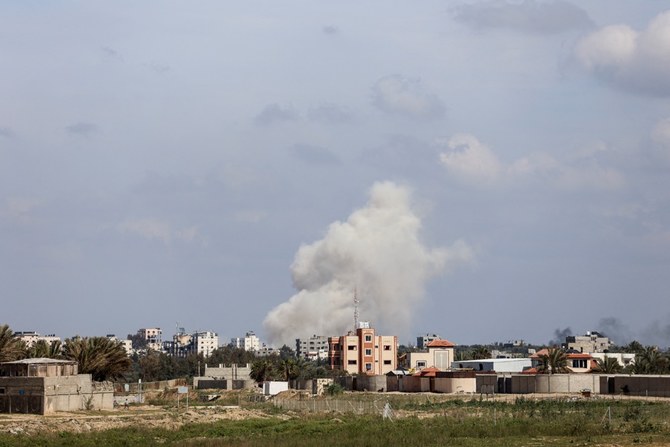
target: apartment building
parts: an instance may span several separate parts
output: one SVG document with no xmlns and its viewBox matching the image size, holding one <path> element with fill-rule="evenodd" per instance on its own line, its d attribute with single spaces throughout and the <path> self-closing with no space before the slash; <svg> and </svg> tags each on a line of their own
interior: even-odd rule
<svg viewBox="0 0 670 447">
<path fill-rule="evenodd" d="M 611 348 L 613 344 L 609 338 L 595 331 L 588 331 L 584 336 L 567 336 L 564 346 L 567 350 L 573 350 L 584 353 L 600 353 L 605 352 Z"/>
<path fill-rule="evenodd" d="M 320 336 L 314 335 L 306 339 L 296 339 L 296 352 L 297 356 L 303 358 L 311 360 L 324 360 L 328 358 L 329 345 L 327 336 Z"/>
<path fill-rule="evenodd" d="M 147 348 L 159 351 L 162 349 L 162 330 L 156 327 L 154 328 L 145 328 L 139 329 L 137 333 L 140 338 L 146 341 L 147 345 Z"/>
<path fill-rule="evenodd" d="M 23 341 L 27 348 L 31 348 L 36 342 L 40 340 L 44 340 L 49 345 L 55 341 L 62 342 L 61 338 L 56 336 L 55 334 L 44 335 L 44 336 L 34 331 L 22 331 L 20 332 L 14 332 L 14 337 L 19 339 Z"/>
<path fill-rule="evenodd" d="M 337 369 L 344 370 L 350 374 L 383 375 L 397 368 L 397 336 L 390 336 L 376 335 L 375 330 L 366 322 L 361 322 L 355 332 L 350 332 L 346 335 L 328 338 L 328 356 L 331 369 Z"/>
<path fill-rule="evenodd" d="M 242 348 L 247 351 L 251 351 L 256 352 L 260 351 L 262 345 L 260 340 L 253 331 L 250 331 L 245 334 L 245 338 L 237 337 L 231 339 L 231 345 L 236 348 Z"/>
</svg>

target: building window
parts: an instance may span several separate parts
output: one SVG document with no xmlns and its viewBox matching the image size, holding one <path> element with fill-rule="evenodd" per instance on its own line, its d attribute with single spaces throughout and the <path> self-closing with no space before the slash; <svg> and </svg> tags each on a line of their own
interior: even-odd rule
<svg viewBox="0 0 670 447">
<path fill-rule="evenodd" d="M 418 368 L 425 368 L 426 366 L 426 361 L 417 361 L 416 366 Z"/>
<path fill-rule="evenodd" d="M 357 350 L 357 346 L 355 345 L 349 345 L 348 348 L 349 351 L 352 351 Z"/>
<path fill-rule="evenodd" d="M 348 360 L 348 364 L 351 365 L 356 365 L 357 363 L 357 361 L 355 360 Z"/>
<path fill-rule="evenodd" d="M 392 363 L 392 361 L 390 360 L 384 360 L 384 365 L 391 365 Z"/>
<path fill-rule="evenodd" d="M 367 356 L 371 356 L 372 354 L 372 349 L 365 349 L 365 355 Z"/>
<path fill-rule="evenodd" d="M 368 342 L 372 341 L 372 336 L 370 335 L 366 335 L 365 337 L 365 341 Z"/>
<path fill-rule="evenodd" d="M 386 351 L 390 351 L 391 349 L 391 345 L 384 345 L 383 349 Z"/>
<path fill-rule="evenodd" d="M 370 363 L 366 363 L 365 366 L 366 371 L 368 371 L 372 370 L 372 364 Z"/>
<path fill-rule="evenodd" d="M 5 394 L 5 388 L 0 388 L 0 394 Z"/>
</svg>

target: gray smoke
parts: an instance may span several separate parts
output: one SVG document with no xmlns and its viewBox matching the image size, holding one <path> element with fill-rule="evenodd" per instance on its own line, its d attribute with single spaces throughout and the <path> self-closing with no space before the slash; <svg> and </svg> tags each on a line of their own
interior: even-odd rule
<svg viewBox="0 0 670 447">
<path fill-rule="evenodd" d="M 264 326 L 270 340 L 274 344 L 293 343 L 296 338 L 314 334 L 331 336 L 344 334 L 353 328 L 353 297 L 355 289 L 360 300 L 360 320 L 370 320 L 377 330 L 389 335 L 400 335 L 408 332 L 413 310 L 423 297 L 425 283 L 432 276 L 450 267 L 474 260 L 473 252 L 465 242 L 457 241 L 449 248 L 428 249 L 420 242 L 421 219 L 411 210 L 410 191 L 389 181 L 373 185 L 367 206 L 352 213 L 345 222 L 335 222 L 330 225 L 324 238 L 311 244 L 301 246 L 291 267 L 293 283 L 298 292 L 289 299 L 269 312 L 264 321 Z"/>
<path fill-rule="evenodd" d="M 645 344 L 658 346 L 662 348 L 666 348 L 670 346 L 670 324 L 666 318 L 665 322 L 654 321 L 641 332 L 641 338 Z"/>
<path fill-rule="evenodd" d="M 634 339 L 633 334 L 626 324 L 617 318 L 613 317 L 607 317 L 600 320 L 597 326 L 598 330 L 601 334 L 606 336 L 617 345 L 622 346 L 627 344 Z"/>
<path fill-rule="evenodd" d="M 548 342 L 549 346 L 559 346 L 565 342 L 566 337 L 573 335 L 572 331 L 570 327 L 567 327 L 563 329 L 558 328 L 554 330 L 554 334 L 553 339 Z"/>
</svg>

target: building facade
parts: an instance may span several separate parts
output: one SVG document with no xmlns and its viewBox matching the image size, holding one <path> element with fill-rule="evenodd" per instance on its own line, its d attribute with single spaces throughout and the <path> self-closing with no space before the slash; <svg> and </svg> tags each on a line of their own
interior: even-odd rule
<svg viewBox="0 0 670 447">
<path fill-rule="evenodd" d="M 455 344 L 447 340 L 439 339 L 435 339 L 426 345 L 428 351 L 418 352 L 412 352 L 408 354 L 408 362 L 411 370 L 419 371 L 428 367 L 433 367 L 440 371 L 444 371 L 450 369 L 454 358 L 454 352 Z"/>
<path fill-rule="evenodd" d="M 328 358 L 328 349 L 329 351 L 328 337 L 313 335 L 312 337 L 305 339 L 296 339 L 296 352 L 297 356 L 303 358 L 311 360 L 324 360 Z"/>
<path fill-rule="evenodd" d="M 369 324 L 361 323 L 356 331 L 343 336 L 333 337 L 328 337 L 328 356 L 331 369 L 343 370 L 350 374 L 382 375 L 397 369 L 397 336 L 376 335 L 374 328 L 369 327 Z"/>
<path fill-rule="evenodd" d="M 56 336 L 55 334 L 51 334 L 43 336 L 38 333 L 34 331 L 24 331 L 20 332 L 14 332 L 14 337 L 19 339 L 23 341 L 27 348 L 31 348 L 37 341 L 41 340 L 45 341 L 49 345 L 54 342 L 62 342 L 61 338 Z"/>
<path fill-rule="evenodd" d="M 607 352 L 612 347 L 613 343 L 606 337 L 595 331 L 588 331 L 584 336 L 567 336 L 564 347 L 568 350 L 573 350 L 584 353 L 600 353 Z"/>
<path fill-rule="evenodd" d="M 146 341 L 147 348 L 159 351 L 162 349 L 162 330 L 156 327 L 154 328 L 145 328 L 139 329 L 137 333 L 140 338 Z"/>
<path fill-rule="evenodd" d="M 426 349 L 429 343 L 435 340 L 438 340 L 442 338 L 439 335 L 435 334 L 427 334 L 429 333 L 422 335 L 417 337 L 417 345 L 416 345 L 418 349 Z"/>
</svg>

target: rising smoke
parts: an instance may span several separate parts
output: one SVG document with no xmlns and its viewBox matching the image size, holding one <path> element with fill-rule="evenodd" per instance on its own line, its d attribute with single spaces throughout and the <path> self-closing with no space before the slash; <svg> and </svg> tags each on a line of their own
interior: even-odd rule
<svg viewBox="0 0 670 447">
<path fill-rule="evenodd" d="M 271 342 L 292 344 L 296 338 L 317 335 L 341 335 L 352 329 L 354 312 L 353 297 L 355 289 L 360 301 L 360 320 L 371 320 L 377 330 L 390 334 L 402 335 L 408 331 L 414 309 L 423 296 L 425 283 L 432 276 L 458 264 L 469 262 L 473 259 L 473 252 L 465 242 L 458 241 L 449 248 L 428 249 L 420 242 L 421 219 L 410 209 L 410 191 L 389 181 L 372 186 L 368 205 L 350 214 L 346 222 L 335 222 L 330 225 L 324 238 L 309 245 L 301 246 L 291 267 L 293 283 L 298 292 L 289 299 L 269 312 L 264 321 L 264 326 Z"/>
</svg>

